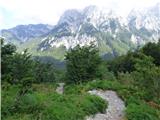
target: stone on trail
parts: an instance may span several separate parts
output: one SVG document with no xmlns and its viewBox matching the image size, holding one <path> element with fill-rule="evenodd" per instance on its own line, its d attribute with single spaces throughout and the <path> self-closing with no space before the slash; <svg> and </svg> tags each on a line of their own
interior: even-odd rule
<svg viewBox="0 0 160 120">
<path fill-rule="evenodd" d="M 119 97 L 116 93 L 117 92 L 115 92 L 111 90 L 101 91 L 103 90 L 93 90 L 88 92 L 91 94 L 96 95 L 102 98 L 108 102 L 108 106 L 105 113 L 104 114 L 100 113 L 98 113 L 94 115 L 87 117 L 86 116 L 86 120 L 122 120 L 125 116 L 124 109 L 125 111 L 125 105 L 123 101 Z"/>
<path fill-rule="evenodd" d="M 57 87 L 56 92 L 60 94 L 63 94 L 64 90 L 64 85 L 66 84 L 62 83 L 58 83 L 59 86 Z"/>
</svg>

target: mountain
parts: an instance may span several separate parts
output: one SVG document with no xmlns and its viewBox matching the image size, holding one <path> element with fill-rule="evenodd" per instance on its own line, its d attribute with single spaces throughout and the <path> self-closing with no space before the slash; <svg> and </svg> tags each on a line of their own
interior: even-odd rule
<svg viewBox="0 0 160 120">
<path fill-rule="evenodd" d="M 153 39 L 157 39 L 159 37 L 160 31 L 160 5 L 157 4 L 156 6 L 147 10 L 137 11 L 139 10 L 132 10 L 129 15 L 127 19 L 128 19 L 129 23 L 128 22 L 131 32 L 132 30 L 132 33 L 144 39 L 149 39 L 147 38 Z"/>
<path fill-rule="evenodd" d="M 13 28 L 9 29 L 5 29 L 1 30 L 1 36 L 3 36 L 8 42 L 17 43 L 22 43 L 26 42 L 31 39 L 41 36 L 49 32 L 53 27 L 50 25 L 43 24 L 39 24 L 33 25 L 35 24 L 30 24 L 28 25 L 19 25 Z"/>
<path fill-rule="evenodd" d="M 84 10 L 79 10 L 73 9 L 65 11 L 63 15 L 60 18 L 58 22 L 54 27 L 49 27 L 53 29 L 44 29 L 46 30 L 38 39 L 30 40 L 30 36 L 32 39 L 32 34 L 27 35 L 27 34 L 23 35 L 26 37 L 21 37 L 21 41 L 25 43 L 21 44 L 20 50 L 27 47 L 30 48 L 31 52 L 37 55 L 54 56 L 55 58 L 62 59 L 64 58 L 65 51 L 76 46 L 78 44 L 82 45 L 81 46 L 90 44 L 91 42 L 95 43 L 98 47 L 102 56 L 105 58 L 111 58 L 118 55 L 125 54 L 129 50 L 133 50 L 139 46 L 141 46 L 150 41 L 156 42 L 160 36 L 160 3 L 152 7 L 139 10 L 134 9 L 129 13 L 127 17 L 123 17 L 118 15 L 116 11 L 97 7 L 98 6 L 89 6 L 83 9 Z M 29 31 L 30 34 L 30 29 L 23 29 Z M 39 29 L 38 31 L 43 31 L 43 29 Z M 37 37 L 35 33 L 33 37 Z M 37 32 L 36 30 L 33 32 Z"/>
</svg>

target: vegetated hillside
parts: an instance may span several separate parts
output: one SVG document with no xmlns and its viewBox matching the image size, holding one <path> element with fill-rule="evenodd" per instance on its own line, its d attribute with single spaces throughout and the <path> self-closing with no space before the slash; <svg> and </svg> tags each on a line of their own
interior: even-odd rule
<svg viewBox="0 0 160 120">
<path fill-rule="evenodd" d="M 54 65 L 54 67 L 56 67 L 58 69 L 65 69 L 65 61 L 61 61 L 53 58 L 54 57 L 46 56 L 33 56 L 33 59 L 38 60 L 43 63 L 50 63 Z"/>
<path fill-rule="evenodd" d="M 7 41 L 5 42 L 9 42 L 17 44 L 17 45 L 22 44 L 34 38 L 39 37 L 49 32 L 53 27 L 53 26 L 45 24 L 31 24 L 27 25 L 19 25 L 13 28 L 7 29 L 2 29 L 1 32 L 1 36 L 4 37 Z"/>
<path fill-rule="evenodd" d="M 84 10 L 79 10 L 73 9 L 65 11 L 63 15 L 60 18 L 57 24 L 51 29 L 46 30 L 47 26 L 41 28 L 33 32 L 30 28 L 25 30 L 30 34 L 26 34 L 20 29 L 16 30 L 16 33 L 22 33 L 24 40 L 31 37 L 30 33 L 34 33 L 38 32 L 40 30 L 45 31 L 41 37 L 37 37 L 33 40 L 25 42 L 19 46 L 19 52 L 26 48 L 29 48 L 29 51 L 35 55 L 40 55 L 44 56 L 45 53 L 48 56 L 53 56 L 57 59 L 64 59 L 64 55 L 67 50 L 74 47 L 78 44 L 82 45 L 80 46 L 86 45 L 91 43 L 89 42 L 95 42 L 99 49 L 102 56 L 106 56 L 103 58 L 112 58 L 119 55 L 125 54 L 129 50 L 136 49 L 138 45 L 139 47 L 150 41 L 156 42 L 159 36 L 160 32 L 160 17 L 158 12 L 160 8 L 159 4 L 158 4 L 150 8 L 146 8 L 142 10 L 138 10 L 134 9 L 129 13 L 127 17 L 123 17 L 118 14 L 116 10 L 103 9 L 96 6 L 89 6 L 83 9 Z M 4 33 L 2 36 L 6 36 Z M 11 29 L 14 31 L 16 29 Z M 36 44 L 33 43 L 36 41 Z"/>
<path fill-rule="evenodd" d="M 2 59 L 1 63 L 2 69 L 2 105 L 1 114 L 2 120 L 15 120 L 19 119 L 24 120 L 40 119 L 45 120 L 52 120 L 50 119 L 59 120 L 84 120 L 88 116 L 99 112 L 104 113 L 107 107 L 107 103 L 102 98 L 88 93 L 89 90 L 97 89 L 106 90 L 114 90 L 123 100 L 125 102 L 126 110 L 124 111 L 126 119 L 131 120 L 160 120 L 160 67 L 159 61 L 160 53 L 160 39 L 158 43 L 147 43 L 144 47 L 133 52 L 129 52 L 125 55 L 119 57 L 109 62 L 104 61 L 100 58 L 97 47 L 93 45 L 81 47 L 77 46 L 66 53 L 66 62 L 67 66 L 66 71 L 57 71 L 55 67 L 51 64 L 33 60 L 30 54 L 26 51 L 22 54 L 16 52 L 16 47 L 10 44 L 3 44 L 3 39 L 1 39 L 2 47 Z M 57 87 L 59 82 L 65 82 L 64 94 L 58 94 L 55 90 Z"/>
</svg>

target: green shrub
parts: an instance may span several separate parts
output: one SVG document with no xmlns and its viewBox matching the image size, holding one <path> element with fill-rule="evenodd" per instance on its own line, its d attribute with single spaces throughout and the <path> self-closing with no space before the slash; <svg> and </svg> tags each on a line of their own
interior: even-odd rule
<svg viewBox="0 0 160 120">
<path fill-rule="evenodd" d="M 12 86 L 8 84 L 6 88 L 6 85 L 4 89 L 3 84 L 2 86 L 3 88 L 1 92 L 1 98 L 2 96 L 1 103 L 1 117 L 2 119 L 9 115 L 13 114 L 11 111 L 12 106 L 14 105 L 14 101 L 16 97 L 16 95 L 19 89 L 18 86 L 12 85 Z"/>
<path fill-rule="evenodd" d="M 88 87 L 89 91 L 91 89 L 99 89 L 108 90 L 106 89 L 110 90 L 110 89 L 118 91 L 116 90 L 121 89 L 125 86 L 123 86 L 119 83 L 116 81 L 102 80 L 96 80 L 88 83 Z"/>
<path fill-rule="evenodd" d="M 88 115 L 97 113 L 98 112 L 104 112 L 107 106 L 106 102 L 102 99 L 96 96 L 88 95 L 90 94 L 80 95 L 73 95 L 75 94 L 69 95 L 64 95 L 64 96 L 53 94 L 55 95 L 51 95 L 49 99 L 51 99 L 50 103 L 46 103 L 48 104 L 46 108 L 43 112 L 42 114 L 42 118 L 46 120 L 52 120 L 50 119 L 57 120 L 79 120 L 84 119 L 84 117 Z"/>
<path fill-rule="evenodd" d="M 132 76 L 129 72 L 123 73 L 125 72 L 119 72 L 117 78 L 118 76 L 117 80 L 122 84 L 127 85 L 125 86 L 132 85 L 134 84 L 134 80 Z"/>
<path fill-rule="evenodd" d="M 81 94 L 87 91 L 87 87 L 86 89 L 85 84 L 75 85 L 71 84 L 73 85 L 69 85 L 65 86 L 65 88 L 64 93 L 67 94 Z"/>
<path fill-rule="evenodd" d="M 158 112 L 154 109 L 143 103 L 142 103 L 138 105 L 134 103 L 132 103 L 127 106 L 127 110 L 126 111 L 128 120 L 158 120 L 160 119 L 158 115 Z"/>
<path fill-rule="evenodd" d="M 99 71 L 99 65 L 100 65 L 102 61 L 99 55 L 99 54 L 98 50 L 94 44 L 89 45 L 91 46 L 85 46 L 81 47 L 78 45 L 74 48 L 67 52 L 65 60 L 66 60 L 66 70 L 67 82 L 70 83 L 74 83 L 78 84 L 84 82 L 86 82 L 93 79 L 97 77 L 97 75 L 100 76 L 102 75 L 98 72 L 96 71 Z"/>
<path fill-rule="evenodd" d="M 107 106 L 106 102 L 101 98 L 93 95 L 88 94 L 85 92 L 81 92 L 78 94 L 72 94 L 72 90 L 71 92 L 63 95 L 57 94 L 54 90 L 54 85 L 50 85 L 47 84 L 43 85 L 37 85 L 33 85 L 34 87 L 34 91 L 26 93 L 26 94 L 21 97 L 17 103 L 18 103 L 17 108 L 15 109 L 10 110 L 11 106 L 14 106 L 16 96 L 19 90 L 19 88 L 17 85 L 9 86 L 5 89 L 3 90 L 2 95 L 3 98 L 2 103 L 2 120 L 33 120 L 37 119 L 48 120 L 82 120 L 88 115 L 94 114 L 98 112 L 104 112 Z M 43 87 L 42 89 L 38 86 L 43 86 Z M 44 91 L 44 87 L 45 86 L 46 88 Z M 51 90 L 50 92 L 50 89 L 54 91 L 52 92 Z M 48 87 L 49 91 L 47 88 Z M 42 90 L 43 92 L 40 91 Z"/>
<path fill-rule="evenodd" d="M 38 97 L 34 94 L 27 94 L 21 98 L 19 102 L 19 107 L 18 112 L 21 113 L 29 113 L 27 114 L 31 113 L 29 114 L 34 113 L 35 114 L 41 111 L 44 107 L 43 102 L 42 104 Z"/>
<path fill-rule="evenodd" d="M 117 90 L 125 88 L 126 87 L 120 84 L 120 83 L 116 81 L 102 80 L 92 80 L 94 81 L 90 81 L 90 82 L 77 85 L 67 85 L 65 88 L 65 93 L 68 94 L 77 94 L 84 93 L 90 90 L 95 89 L 111 90 L 113 90 L 117 91 Z"/>
<path fill-rule="evenodd" d="M 3 120 L 35 120 L 34 116 L 29 114 L 14 114 L 13 116 L 9 116 L 5 117 L 5 119 Z"/>
<path fill-rule="evenodd" d="M 82 103 L 81 108 L 82 106 L 83 111 L 87 113 L 87 115 L 94 114 L 98 112 L 100 112 L 104 113 L 107 106 L 106 105 L 106 104 L 103 99 L 100 98 L 96 96 L 92 95 L 92 96 L 89 95 L 85 97 L 87 98 L 83 100 Z"/>
</svg>

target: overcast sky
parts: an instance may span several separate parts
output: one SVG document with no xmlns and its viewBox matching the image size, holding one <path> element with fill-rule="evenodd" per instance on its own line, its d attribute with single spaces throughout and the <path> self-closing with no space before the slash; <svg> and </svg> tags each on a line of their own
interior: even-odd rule
<svg viewBox="0 0 160 120">
<path fill-rule="evenodd" d="M 159 2 L 160 2 L 160 0 L 0 0 L 0 29 L 9 28 L 13 27 L 19 24 L 33 24 L 42 23 L 55 25 L 59 18 L 66 9 L 71 9 L 75 8 L 78 9 L 82 9 L 87 6 L 90 5 L 96 5 L 100 7 L 113 8 L 117 8 L 121 15 L 125 15 L 133 8 L 140 8 L 152 6 Z"/>
</svg>

